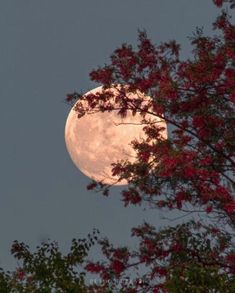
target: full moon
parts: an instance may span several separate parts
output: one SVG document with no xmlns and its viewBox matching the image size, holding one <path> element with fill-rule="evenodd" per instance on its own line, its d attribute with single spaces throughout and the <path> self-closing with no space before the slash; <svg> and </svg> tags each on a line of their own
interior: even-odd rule
<svg viewBox="0 0 235 293">
<path fill-rule="evenodd" d="M 87 176 L 96 181 L 112 185 L 126 185 L 128 181 L 124 180 L 118 181 L 118 177 L 112 175 L 112 168 L 111 164 L 120 160 L 124 160 L 128 159 L 131 163 L 135 161 L 136 154 L 130 144 L 135 138 L 136 140 L 147 137 L 142 129 L 145 125 L 141 125 L 142 118 L 138 112 L 133 116 L 130 110 L 126 117 L 122 118 L 114 110 L 110 112 L 97 112 L 90 114 L 86 114 L 80 118 L 78 118 L 78 113 L 74 110 L 75 104 L 68 116 L 65 127 L 65 141 L 68 152 L 73 162 L 79 170 Z M 166 129 L 162 134 L 164 138 L 167 138 L 167 130 L 166 123 L 155 116 L 154 120 L 159 123 Z M 95 94 L 103 91 L 102 86 L 89 91 L 85 96 L 88 94 Z M 131 93 L 128 97 L 130 97 L 134 99 L 136 94 Z"/>
</svg>

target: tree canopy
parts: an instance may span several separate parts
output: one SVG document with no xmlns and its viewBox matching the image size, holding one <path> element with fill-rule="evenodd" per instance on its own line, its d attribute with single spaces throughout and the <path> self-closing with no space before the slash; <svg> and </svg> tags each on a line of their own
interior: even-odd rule
<svg viewBox="0 0 235 293">
<path fill-rule="evenodd" d="M 137 48 L 125 43 L 111 55 L 110 63 L 91 72 L 90 79 L 103 85 L 105 92 L 98 94 L 83 95 L 77 93 L 67 94 L 67 101 L 74 105 L 79 117 L 87 115 L 92 111 L 116 111 L 124 118 L 129 110 L 134 116 L 138 111 L 141 115 L 146 139 L 132 141 L 132 145 L 136 152 L 136 162 L 123 161 L 113 162 L 113 174 L 128 181 L 128 185 L 121 195 L 124 206 L 137 205 L 170 211 L 175 210 L 188 215 L 196 214 L 200 215 L 176 225 L 160 229 L 148 223 L 144 223 L 132 229 L 132 236 L 139 239 L 138 248 L 134 250 L 127 247 L 116 247 L 107 239 L 94 235 L 82 240 L 73 240 L 70 253 L 64 256 L 55 243 L 45 243 L 38 247 L 36 252 L 32 253 L 24 243 L 14 242 L 12 249 L 13 255 L 21 262 L 15 272 L 0 272 L 0 282 L 1 292 L 65 292 L 139 292 L 208 292 L 235 292 L 235 247 L 234 243 L 235 223 L 235 30 L 228 11 L 223 10 L 213 24 L 215 35 L 207 36 L 198 28 L 190 39 L 192 47 L 192 57 L 185 60 L 180 57 L 180 45 L 175 40 L 155 45 L 148 37 L 145 31 L 139 31 Z M 89 261 L 89 248 L 95 241 L 102 251 L 101 261 Z M 146 114 L 163 119 L 168 125 L 168 139 L 162 138 L 162 127 L 147 118 Z M 100 182 L 92 182 L 86 188 L 100 190 L 105 196 L 109 196 L 110 187 Z M 233 0 L 213 0 L 216 6 L 221 7 L 227 3 L 234 9 L 235 4 Z M 93 274 L 100 282 L 93 284 L 86 284 L 86 274 Z M 111 103 L 112 94 L 106 94 L 111 87 L 115 87 L 119 93 L 115 99 L 115 104 Z M 128 93 L 138 94 L 140 91 L 151 98 L 145 101 L 142 94 L 135 100 L 128 98 Z M 84 99 L 88 102 L 85 109 L 82 103 Z"/>
</svg>

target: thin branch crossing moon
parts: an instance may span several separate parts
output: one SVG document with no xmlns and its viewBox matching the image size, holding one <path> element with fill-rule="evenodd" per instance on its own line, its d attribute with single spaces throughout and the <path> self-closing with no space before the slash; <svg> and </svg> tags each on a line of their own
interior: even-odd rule
<svg viewBox="0 0 235 293">
<path fill-rule="evenodd" d="M 107 112 L 98 112 L 91 114 L 86 114 L 79 119 L 77 113 L 74 109 L 75 105 L 71 110 L 68 116 L 65 127 L 65 141 L 68 152 L 72 160 L 78 169 L 87 176 L 96 181 L 101 181 L 106 184 L 119 185 L 127 185 L 127 180 L 117 181 L 117 176 L 112 176 L 112 168 L 111 164 L 116 162 L 119 160 L 127 159 L 132 162 L 135 160 L 135 152 L 129 143 L 135 139 L 145 138 L 145 134 L 141 122 L 142 118 L 138 112 L 134 117 L 130 111 L 125 118 L 121 118 L 115 111 Z M 94 94 L 102 91 L 102 87 L 98 87 L 87 93 L 86 95 L 92 93 Z M 164 121 L 161 121 L 162 125 L 166 129 L 166 125 Z M 166 131 L 162 134 L 167 137 Z"/>
</svg>

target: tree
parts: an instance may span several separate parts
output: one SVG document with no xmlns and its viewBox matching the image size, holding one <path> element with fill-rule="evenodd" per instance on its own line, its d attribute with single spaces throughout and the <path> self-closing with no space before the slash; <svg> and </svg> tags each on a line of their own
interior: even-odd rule
<svg viewBox="0 0 235 293">
<path fill-rule="evenodd" d="M 96 293 L 119 288 L 121 292 L 235 292 L 235 249 L 234 245 L 235 211 L 235 57 L 235 28 L 227 12 L 223 10 L 212 26 L 218 35 L 212 37 L 204 35 L 199 28 L 191 38 L 193 49 L 193 59 L 180 60 L 180 45 L 173 41 L 154 46 L 145 32 L 139 32 L 139 42 L 136 50 L 130 45 L 124 44 L 113 53 L 110 64 L 91 72 L 90 76 L 92 80 L 102 84 L 106 92 L 96 95 L 81 96 L 81 103 L 77 104 L 76 109 L 81 117 L 92 111 L 118 111 L 119 115 L 125 117 L 128 110 L 134 115 L 138 112 L 142 115 L 143 128 L 147 136 L 145 140 L 131 142 L 136 152 L 136 161 L 132 163 L 126 161 L 114 162 L 113 167 L 113 174 L 118 175 L 120 180 L 124 178 L 128 181 L 128 188 L 121 193 L 124 206 L 148 204 L 157 209 L 178 210 L 187 213 L 200 213 L 204 215 L 199 221 L 192 220 L 174 227 L 169 227 L 159 231 L 147 223 L 132 229 L 132 235 L 140 238 L 139 249 L 131 252 L 127 247 L 115 247 L 106 239 L 99 241 L 106 259 L 100 262 L 88 264 L 86 268 L 89 272 L 98 273 L 103 283 L 92 288 Z M 165 120 L 171 128 L 170 137 L 166 140 L 161 137 L 161 128 L 146 118 L 147 113 Z M 103 191 L 104 195 L 109 195 L 109 187 L 101 183 L 92 182 L 88 187 Z M 127 93 L 135 93 L 142 92 L 152 98 L 144 102 L 142 96 L 135 100 L 129 99 Z M 115 87 L 120 92 L 114 104 L 110 102 L 112 94 L 106 94 L 109 87 Z M 234 1 L 214 0 L 215 5 L 221 7 L 227 1 L 233 9 Z M 67 97 L 68 101 L 77 102 L 76 93 Z M 84 109 L 82 99 L 88 100 L 88 108 Z"/>
<path fill-rule="evenodd" d="M 26 244 L 15 241 L 12 246 L 11 253 L 18 261 L 18 265 L 14 272 L 5 272 L 2 268 L 0 271 L 0 293 L 48 293 L 55 292 L 62 293 L 66 292 L 77 293 L 83 293 L 90 292 L 85 282 L 84 262 L 90 248 L 94 245 L 98 238 L 99 231 L 94 230 L 92 235 L 88 234 L 88 238 L 80 239 L 73 239 L 69 252 L 66 256 L 62 254 L 57 243 L 49 241 L 41 243 L 37 248 L 35 252 L 31 252 L 29 248 Z"/>
<path fill-rule="evenodd" d="M 20 262 L 15 272 L 0 272 L 0 292 L 79 292 L 152 292 L 196 292 L 235 292 L 235 250 L 234 243 L 235 221 L 235 115 L 235 28 L 227 12 L 223 10 L 213 25 L 217 35 L 212 37 L 206 36 L 198 28 L 190 40 L 193 47 L 193 59 L 180 60 L 180 46 L 174 40 L 154 46 L 145 32 L 139 32 L 139 42 L 136 50 L 130 45 L 124 44 L 113 53 L 110 64 L 91 72 L 91 79 L 102 84 L 106 94 L 92 95 L 86 96 L 89 108 L 84 108 L 82 102 L 85 97 L 76 93 L 67 95 L 67 101 L 73 104 L 80 98 L 81 102 L 76 105 L 79 116 L 86 115 L 91 111 L 117 111 L 124 118 L 128 110 L 134 115 L 138 111 L 142 116 L 143 128 L 147 136 L 146 140 L 133 141 L 132 145 L 136 152 L 136 160 L 133 164 L 127 161 L 113 162 L 113 174 L 119 175 L 119 180 L 126 179 L 129 183 L 127 189 L 122 192 L 123 205 L 149 205 L 156 209 L 177 210 L 181 213 L 189 214 L 198 213 L 204 215 L 196 220 L 185 221 L 175 226 L 158 229 L 147 222 L 132 229 L 132 235 L 139 238 L 139 247 L 135 250 L 125 247 L 116 247 L 110 243 L 108 239 L 94 236 L 87 240 L 73 240 L 69 255 L 62 255 L 56 243 L 42 243 L 33 254 L 24 243 L 15 242 L 12 247 L 12 253 Z M 161 138 L 161 128 L 146 118 L 147 113 L 165 120 L 170 127 L 170 134 L 167 140 Z M 102 249 L 102 260 L 92 262 L 87 260 L 89 248 L 94 242 L 94 237 Z M 92 182 L 87 189 L 96 188 L 108 196 L 110 187 L 102 183 Z M 136 93 L 141 92 L 151 97 L 146 103 L 141 96 L 134 101 L 128 98 L 128 92 Z M 106 93 L 109 87 L 116 87 L 120 94 L 114 104 L 110 102 L 111 94 Z M 91 285 L 86 283 L 86 272 L 98 275 L 100 282 Z M 235 5 L 235 0 L 214 0 L 215 5 L 221 8 L 225 2 L 229 3 L 232 9 Z"/>
</svg>

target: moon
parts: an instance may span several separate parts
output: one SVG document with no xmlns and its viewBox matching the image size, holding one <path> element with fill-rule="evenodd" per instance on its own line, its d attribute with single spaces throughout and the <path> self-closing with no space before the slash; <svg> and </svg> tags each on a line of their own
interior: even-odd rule
<svg viewBox="0 0 235 293">
<path fill-rule="evenodd" d="M 115 111 L 107 112 L 98 112 L 90 114 L 86 114 L 79 119 L 76 111 L 74 109 L 76 105 L 75 103 L 68 116 L 65 127 L 65 141 L 68 152 L 75 166 L 84 174 L 95 181 L 110 185 L 126 185 L 128 181 L 124 180 L 118 181 L 118 176 L 112 176 L 112 168 L 111 164 L 116 162 L 119 160 L 124 160 L 128 159 L 131 163 L 135 161 L 136 154 L 130 143 L 135 139 L 145 138 L 146 136 L 142 128 L 141 122 L 142 118 L 138 112 L 133 116 L 130 110 L 125 118 L 121 118 Z M 167 138 L 167 130 L 166 123 L 159 118 L 155 117 L 155 118 L 165 129 L 164 133 L 162 134 L 164 138 Z M 85 94 L 95 94 L 104 91 L 101 85 Z M 134 99 L 136 94 L 130 94 Z M 114 93 L 115 96 L 115 89 L 113 89 Z"/>
</svg>

